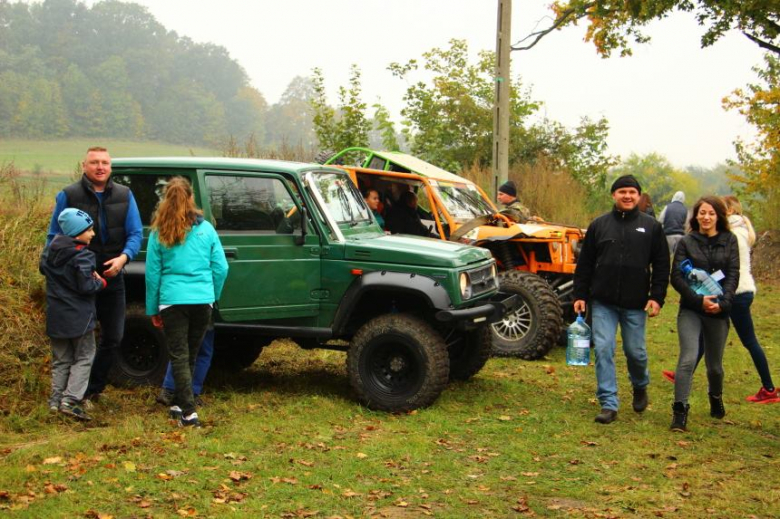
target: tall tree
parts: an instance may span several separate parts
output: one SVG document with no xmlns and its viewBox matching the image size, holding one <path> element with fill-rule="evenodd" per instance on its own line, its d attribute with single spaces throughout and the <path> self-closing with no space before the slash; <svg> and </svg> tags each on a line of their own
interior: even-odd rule
<svg viewBox="0 0 780 519">
<path fill-rule="evenodd" d="M 300 145 L 306 150 L 313 150 L 316 146 L 317 138 L 314 131 L 313 118 L 313 110 L 311 102 L 314 95 L 312 80 L 308 77 L 296 76 L 288 85 L 278 102 L 271 106 L 268 111 L 266 121 L 266 144 L 273 146 L 278 146 L 286 143 L 295 146 Z"/>
<path fill-rule="evenodd" d="M 340 86 L 338 90 L 338 103 L 335 108 L 329 105 L 322 71 L 318 67 L 313 70 L 312 82 L 314 94 L 311 100 L 311 104 L 314 114 L 313 121 L 315 132 L 322 150 L 338 151 L 344 148 L 358 146 L 369 146 L 368 134 L 371 129 L 371 121 L 365 116 L 366 104 L 361 97 L 362 93 L 361 74 L 359 69 L 355 64 L 350 68 L 349 87 Z"/>
<path fill-rule="evenodd" d="M 395 76 L 412 82 L 412 74 L 421 70 L 426 76 L 410 85 L 404 97 L 406 105 L 402 112 L 405 135 L 413 153 L 442 167 L 455 171 L 475 164 L 484 167 L 490 163 L 492 146 L 494 87 L 494 52 L 480 51 L 475 64 L 469 61 L 468 46 L 464 40 L 451 40 L 449 49 L 436 48 L 423 54 L 422 62 L 413 59 L 403 65 L 394 62 L 389 68 Z M 595 123 L 585 118 L 573 132 L 559 123 L 545 119 L 533 124 L 529 116 L 537 112 L 541 104 L 531 99 L 530 92 L 522 87 L 520 78 L 512 79 L 510 94 L 510 163 L 532 165 L 543 158 L 546 167 L 565 168 L 591 191 L 602 187 L 609 166 L 615 162 L 607 153 L 606 137 L 608 133 L 608 122 L 603 119 Z"/>
</svg>

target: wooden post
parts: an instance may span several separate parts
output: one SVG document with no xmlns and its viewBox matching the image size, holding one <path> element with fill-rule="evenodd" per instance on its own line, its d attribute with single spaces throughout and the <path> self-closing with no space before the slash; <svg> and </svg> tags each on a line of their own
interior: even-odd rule
<svg viewBox="0 0 780 519">
<path fill-rule="evenodd" d="M 497 194 L 499 186 L 508 180 L 509 117 L 510 118 L 509 104 L 511 82 L 510 77 L 511 31 L 511 0 L 498 0 L 496 61 L 495 74 L 495 95 L 493 141 L 493 153 L 494 198 Z"/>
</svg>

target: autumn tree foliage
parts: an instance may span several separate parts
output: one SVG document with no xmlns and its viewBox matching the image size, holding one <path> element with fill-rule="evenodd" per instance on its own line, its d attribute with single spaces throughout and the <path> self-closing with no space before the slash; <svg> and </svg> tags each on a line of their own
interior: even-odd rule
<svg viewBox="0 0 780 519">
<path fill-rule="evenodd" d="M 759 203 L 754 204 L 759 222 L 764 227 L 780 229 L 780 58 L 766 53 L 764 67 L 754 67 L 760 81 L 737 90 L 723 102 L 726 108 L 738 110 L 757 131 L 757 139 L 753 144 L 739 140 L 735 143 L 742 174 L 734 175 L 735 180 L 741 183 L 743 195 Z"/>
<path fill-rule="evenodd" d="M 631 55 L 631 43 L 644 43 L 650 40 L 641 30 L 652 21 L 662 19 L 677 11 L 691 13 L 705 30 L 701 40 L 703 47 L 710 46 L 730 30 L 737 30 L 765 50 L 780 54 L 780 3 L 776 0 L 599 0 L 592 1 L 582 0 L 557 1 L 551 6 L 555 16 L 550 26 L 526 36 L 522 41 L 512 48 L 516 50 L 529 49 L 554 30 L 586 20 L 587 26 L 586 41 L 592 41 L 599 53 L 606 57 L 616 50 L 623 55 Z"/>
</svg>

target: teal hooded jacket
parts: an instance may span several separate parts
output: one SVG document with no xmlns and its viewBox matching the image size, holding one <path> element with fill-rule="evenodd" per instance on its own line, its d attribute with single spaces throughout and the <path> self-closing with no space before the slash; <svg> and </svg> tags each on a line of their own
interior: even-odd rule
<svg viewBox="0 0 780 519">
<path fill-rule="evenodd" d="M 209 222 L 199 218 L 185 237 L 183 242 L 172 247 L 163 246 L 159 241 L 157 231 L 152 232 L 148 241 L 146 261 L 146 315 L 156 315 L 160 313 L 159 305 L 179 305 L 210 304 L 219 300 L 228 272 L 228 266 L 222 245 L 214 228 Z"/>
</svg>

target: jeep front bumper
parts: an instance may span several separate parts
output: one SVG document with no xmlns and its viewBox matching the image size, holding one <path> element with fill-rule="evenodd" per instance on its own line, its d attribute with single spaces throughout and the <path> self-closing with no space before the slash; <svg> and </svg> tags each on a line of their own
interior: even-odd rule
<svg viewBox="0 0 780 519">
<path fill-rule="evenodd" d="M 498 293 L 486 300 L 479 306 L 462 309 L 441 310 L 436 313 L 436 319 L 441 322 L 448 323 L 454 323 L 461 327 L 467 328 L 484 323 L 491 323 L 499 321 L 507 314 L 515 310 L 520 305 L 520 298 L 515 294 Z"/>
</svg>

